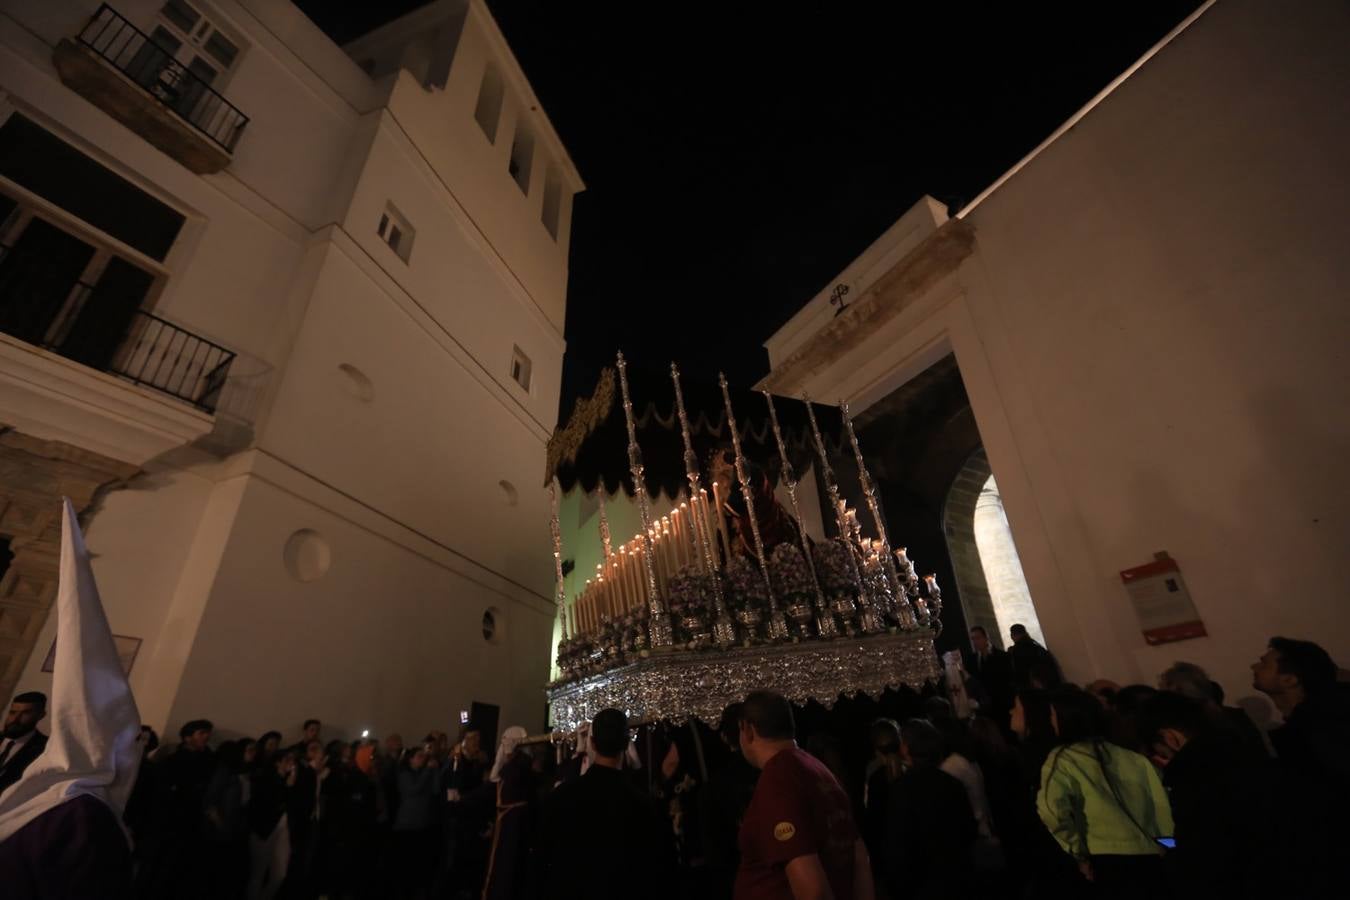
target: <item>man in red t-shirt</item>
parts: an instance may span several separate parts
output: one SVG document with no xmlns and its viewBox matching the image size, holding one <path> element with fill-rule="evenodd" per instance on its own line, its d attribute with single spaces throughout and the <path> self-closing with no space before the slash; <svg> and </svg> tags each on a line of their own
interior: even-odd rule
<svg viewBox="0 0 1350 900">
<path fill-rule="evenodd" d="M 746 698 L 741 715 L 739 740 L 745 759 L 762 772 L 739 833 L 741 860 L 735 887 L 735 900 L 875 900 L 868 855 L 852 818 L 849 797 L 826 766 L 797 747 L 792 707 L 784 697 L 768 692 L 754 692 Z"/>
</svg>

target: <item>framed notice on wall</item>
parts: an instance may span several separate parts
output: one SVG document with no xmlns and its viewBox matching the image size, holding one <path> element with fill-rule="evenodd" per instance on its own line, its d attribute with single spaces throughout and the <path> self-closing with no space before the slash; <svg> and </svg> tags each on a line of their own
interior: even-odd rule
<svg viewBox="0 0 1350 900">
<path fill-rule="evenodd" d="M 1138 617 L 1144 638 L 1148 644 L 1155 645 L 1207 636 L 1207 632 L 1182 578 L 1177 562 L 1165 555 L 1151 563 L 1122 571 L 1120 576 Z"/>
<path fill-rule="evenodd" d="M 124 674 L 129 676 L 142 642 L 140 638 L 112 635 Z M 51 674 L 54 670 L 56 643 L 54 639 L 40 671 Z"/>
</svg>

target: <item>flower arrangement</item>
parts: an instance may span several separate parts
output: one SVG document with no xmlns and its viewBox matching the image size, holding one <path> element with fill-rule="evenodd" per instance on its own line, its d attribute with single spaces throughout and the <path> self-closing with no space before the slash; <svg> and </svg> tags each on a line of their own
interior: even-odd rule
<svg viewBox="0 0 1350 900">
<path fill-rule="evenodd" d="M 856 597 L 858 591 L 849 559 L 850 549 L 846 544 L 836 538 L 816 544 L 813 550 L 813 556 L 817 574 L 822 588 L 829 597 L 841 596 Z"/>
<path fill-rule="evenodd" d="M 746 557 L 736 556 L 726 568 L 727 598 L 728 604 L 734 611 L 759 610 L 767 607 L 767 592 L 762 573 L 759 568 Z"/>
<path fill-rule="evenodd" d="M 808 603 L 815 592 L 815 586 L 804 557 L 799 548 L 789 543 L 780 543 L 771 553 L 769 561 L 770 572 L 775 587 L 783 601 L 790 604 Z"/>
</svg>

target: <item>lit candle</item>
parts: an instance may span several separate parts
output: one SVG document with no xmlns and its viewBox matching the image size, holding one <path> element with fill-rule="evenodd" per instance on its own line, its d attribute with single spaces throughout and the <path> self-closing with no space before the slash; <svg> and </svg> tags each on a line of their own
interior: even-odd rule
<svg viewBox="0 0 1350 900">
<path fill-rule="evenodd" d="M 628 584 L 630 607 L 636 609 L 641 605 L 641 587 L 638 576 L 638 562 L 636 553 L 626 546 L 623 564 L 625 569 L 625 577 Z"/>
</svg>

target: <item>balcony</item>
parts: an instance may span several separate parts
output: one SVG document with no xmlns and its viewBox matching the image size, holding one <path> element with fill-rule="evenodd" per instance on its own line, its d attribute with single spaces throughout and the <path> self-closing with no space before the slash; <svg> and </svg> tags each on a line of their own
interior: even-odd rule
<svg viewBox="0 0 1350 900">
<path fill-rule="evenodd" d="M 62 39 L 53 51 L 53 60 L 62 82 L 195 173 L 208 174 L 227 167 L 249 118 L 222 97 L 206 80 L 176 60 L 168 49 L 161 46 L 107 4 L 101 6 L 75 39 Z"/>
<path fill-rule="evenodd" d="M 0 244 L 0 422 L 43 439 L 57 439 L 138 465 L 164 452 L 202 438 L 212 430 L 214 414 L 236 353 L 140 308 L 146 285 L 109 264 L 100 278 L 84 281 L 69 267 L 54 264 L 54 260 Z"/>
</svg>

